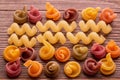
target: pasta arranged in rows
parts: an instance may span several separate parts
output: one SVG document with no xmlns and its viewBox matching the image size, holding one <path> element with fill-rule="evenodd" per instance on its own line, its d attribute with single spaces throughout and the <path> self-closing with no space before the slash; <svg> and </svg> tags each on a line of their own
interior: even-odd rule
<svg viewBox="0 0 120 80">
<path fill-rule="evenodd" d="M 108 25 L 103 21 L 99 21 L 96 25 L 95 21 L 91 20 L 88 20 L 85 24 L 85 21 L 81 20 L 79 23 L 79 24 L 81 31 L 86 32 L 90 29 L 94 32 L 99 32 L 101 29 L 103 33 L 107 34 L 111 32 L 112 31 L 112 27 L 108 24 Z"/>
<path fill-rule="evenodd" d="M 26 47 L 31 47 L 35 46 L 36 42 L 36 38 L 32 37 L 30 41 L 28 37 L 29 36 L 24 35 L 20 37 L 20 40 L 18 37 L 14 32 L 9 38 L 8 41 L 9 44 L 13 44 L 17 46 L 21 46 L 24 45 Z"/>
<path fill-rule="evenodd" d="M 37 28 L 34 26 L 31 28 L 29 24 L 25 23 L 21 26 L 20 26 L 16 23 L 12 23 L 10 27 L 9 27 L 7 31 L 9 35 L 10 34 L 11 34 L 15 32 L 16 34 L 20 36 L 26 33 L 27 35 L 31 37 L 32 36 L 34 36 L 37 32 Z"/>
<path fill-rule="evenodd" d="M 65 31 L 68 32 L 72 32 L 77 26 L 76 22 L 74 21 L 70 24 L 67 23 L 67 21 L 62 20 L 57 23 L 59 24 L 57 24 L 53 21 L 52 20 L 48 20 L 43 26 L 43 23 L 39 21 L 36 23 L 36 27 L 38 28 L 40 32 L 44 32 L 48 30 L 49 29 L 50 29 L 54 32 L 58 32 L 62 30 L 64 28 Z"/>
</svg>

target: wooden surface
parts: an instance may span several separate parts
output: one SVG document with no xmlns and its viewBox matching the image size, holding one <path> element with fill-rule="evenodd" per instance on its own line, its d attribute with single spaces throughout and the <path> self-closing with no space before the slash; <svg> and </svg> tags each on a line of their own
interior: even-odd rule
<svg viewBox="0 0 120 80">
<path fill-rule="evenodd" d="M 45 14 L 45 2 L 49 1 L 50 2 L 58 9 L 61 11 L 61 15 L 65 9 L 70 8 L 75 8 L 79 10 L 79 14 L 81 11 L 81 10 L 87 7 L 98 7 L 98 6 L 102 8 L 102 9 L 106 7 L 110 7 L 111 8 L 118 14 L 117 19 L 115 19 L 113 23 L 111 25 L 113 26 L 113 30 L 110 34 L 106 36 L 106 40 L 107 39 L 103 45 L 107 45 L 105 44 L 111 39 L 115 40 L 120 47 L 120 5 L 120 0 L 0 0 L 0 80 L 6 79 L 10 79 L 6 76 L 4 69 L 6 62 L 3 58 L 3 56 L 2 56 L 4 48 L 8 45 L 7 40 L 9 36 L 7 34 L 7 29 L 13 21 L 13 12 L 17 9 L 22 9 L 24 5 L 27 5 L 28 9 L 30 8 L 30 5 L 34 5 L 35 7 L 39 8 L 41 12 L 43 17 L 42 22 L 44 23 L 46 21 Z M 89 77 L 83 74 L 83 72 L 77 77 L 75 79 L 109 79 L 118 79 L 120 78 L 119 73 L 120 75 L 120 58 L 114 60 L 117 66 L 116 72 L 112 75 L 108 76 L 105 76 L 99 73 L 95 76 L 93 77 Z M 22 72 L 21 75 L 17 78 L 15 79 L 33 79 L 29 77 L 27 73 L 27 69 L 22 65 L 23 63 L 21 64 L 22 68 Z M 61 70 L 59 76 L 56 78 L 54 79 L 71 79 L 67 77 L 66 77 L 63 71 L 63 66 L 64 68 L 65 63 L 60 63 L 61 67 Z M 67 42 L 64 46 L 66 46 L 70 48 L 72 52 L 72 49 L 73 45 L 68 41 Z M 43 74 L 39 77 L 32 80 L 43 79 L 49 79 L 42 73 Z M 37 53 L 40 47 L 41 49 L 42 44 L 40 44 L 36 43 L 38 44 L 34 47 L 37 51 Z M 44 66 L 47 62 L 41 60 L 38 55 L 37 59 L 40 63 L 41 62 Z M 59 46 L 63 46 L 59 43 L 54 45 L 55 47 L 56 48 L 61 47 Z M 75 33 L 81 29 L 77 28 L 73 33 Z M 85 61 L 78 61 L 81 65 Z M 77 22 L 80 21 L 81 17 L 80 15 L 79 18 L 77 21 Z M 72 56 L 70 60 L 75 60 Z M 92 57 L 89 52 L 89 56 L 87 57 Z M 87 46 L 90 48 L 91 46 L 92 45 Z M 54 60 L 56 61 L 54 57 L 52 60 Z M 63 32 L 65 32 L 64 30 Z"/>
</svg>

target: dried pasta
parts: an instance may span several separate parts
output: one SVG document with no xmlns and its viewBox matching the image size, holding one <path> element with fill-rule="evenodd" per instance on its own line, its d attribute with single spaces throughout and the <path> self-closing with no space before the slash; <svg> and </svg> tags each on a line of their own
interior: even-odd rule
<svg viewBox="0 0 120 80">
<path fill-rule="evenodd" d="M 66 39 L 63 33 L 61 32 L 57 32 L 54 36 L 50 31 L 46 31 L 43 35 L 41 34 L 40 33 L 37 37 L 37 40 L 41 43 L 42 43 L 42 39 L 47 40 L 51 43 L 54 44 L 58 42 L 59 40 L 61 44 L 64 44 L 66 41 Z"/>
<path fill-rule="evenodd" d="M 17 46 L 21 46 L 24 45 L 26 47 L 31 47 L 35 46 L 36 42 L 36 38 L 32 37 L 30 41 L 28 37 L 29 36 L 23 35 L 24 36 L 20 37 L 20 40 L 17 35 L 13 33 L 9 38 L 8 41 L 9 44 L 13 44 Z"/>
<path fill-rule="evenodd" d="M 55 21 L 60 19 L 61 15 L 59 11 L 52 5 L 48 2 L 46 2 L 46 11 L 47 9 L 46 13 L 46 17 L 50 19 L 55 20 Z"/>
<path fill-rule="evenodd" d="M 81 31 L 86 32 L 90 29 L 94 32 L 99 32 L 101 29 L 103 33 L 107 34 L 111 32 L 112 31 L 112 27 L 108 24 L 107 24 L 103 21 L 99 21 L 96 25 L 95 21 L 91 20 L 88 20 L 85 24 L 85 21 L 81 20 L 79 23 L 79 24 Z"/>
<path fill-rule="evenodd" d="M 49 29 L 50 29 L 54 32 L 58 32 L 62 30 L 64 28 L 65 31 L 68 32 L 72 32 L 77 26 L 76 22 L 74 21 L 70 24 L 69 25 L 66 21 L 62 20 L 57 23 L 59 24 L 55 24 L 55 22 L 51 20 L 48 20 L 43 26 L 43 23 L 39 21 L 36 23 L 36 25 L 40 32 L 44 32 L 48 30 Z"/>
<path fill-rule="evenodd" d="M 11 24 L 11 25 L 8 29 L 7 31 L 9 35 L 10 34 L 11 34 L 15 32 L 16 34 L 20 36 L 26 33 L 27 35 L 31 37 L 32 36 L 34 36 L 37 32 L 37 28 L 34 26 L 31 28 L 29 24 L 25 23 L 21 26 L 20 26 L 16 23 L 15 23 Z"/>
<path fill-rule="evenodd" d="M 81 40 L 84 44 L 90 44 L 92 41 L 93 40 L 98 43 L 100 44 L 104 43 L 105 39 L 104 36 L 100 35 L 100 37 L 96 32 L 92 32 L 87 35 L 89 36 L 86 36 L 86 34 L 82 32 L 79 32 L 75 35 L 70 32 L 67 32 L 66 37 L 67 35 L 67 37 L 70 41 L 71 43 L 76 44 Z"/>
</svg>

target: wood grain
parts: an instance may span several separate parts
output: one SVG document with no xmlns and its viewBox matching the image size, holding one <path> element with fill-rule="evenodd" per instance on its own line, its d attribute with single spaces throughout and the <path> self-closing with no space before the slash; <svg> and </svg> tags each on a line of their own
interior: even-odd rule
<svg viewBox="0 0 120 80">
<path fill-rule="evenodd" d="M 8 77 L 7 77 L 4 69 L 6 62 L 3 58 L 2 56 L 4 48 L 8 45 L 7 40 L 9 36 L 6 32 L 8 27 L 12 24 L 13 20 L 13 12 L 17 9 L 23 9 L 21 8 L 25 5 L 27 5 L 29 11 L 30 5 L 33 5 L 41 10 L 39 11 L 41 12 L 43 17 L 42 22 L 44 23 L 46 21 L 45 14 L 45 2 L 49 1 L 50 2 L 58 9 L 61 11 L 61 15 L 65 9 L 73 7 L 74 8 L 78 9 L 79 13 L 85 8 L 88 7 L 98 7 L 98 5 L 102 9 L 106 7 L 110 7 L 111 8 L 118 14 L 117 19 L 115 19 L 113 23 L 110 24 L 114 27 L 113 28 L 112 32 L 108 35 L 106 35 L 106 39 L 107 39 L 103 45 L 106 45 L 107 42 L 112 39 L 116 41 L 119 46 L 120 44 L 120 5 L 120 1 L 118 0 L 73 0 L 75 1 L 71 0 L 0 0 L 0 53 L 0 80 L 6 80 L 10 78 Z M 83 74 L 83 72 L 76 78 L 74 79 L 119 79 L 120 77 L 119 75 L 120 71 L 120 58 L 114 60 L 117 66 L 116 72 L 112 75 L 108 76 L 105 76 L 99 73 L 96 76 L 92 77 L 87 76 Z M 22 74 L 17 78 L 16 78 L 17 80 L 20 79 L 24 80 L 29 79 L 33 79 L 29 77 L 27 73 L 27 69 L 23 66 L 23 63 L 21 64 L 22 68 Z M 60 63 L 61 67 L 61 70 L 59 76 L 56 78 L 54 79 L 68 79 L 70 78 L 66 77 L 63 71 L 63 66 L 64 68 L 65 63 Z M 72 49 L 73 45 L 68 41 L 67 42 L 64 46 L 67 46 L 72 52 Z M 42 72 L 42 75 L 38 78 L 32 80 L 45 79 L 49 79 Z M 42 44 L 37 43 L 38 44 L 34 47 L 36 50 L 38 54 L 39 47 L 40 49 L 42 46 Z M 37 60 L 37 61 L 41 62 L 44 66 L 47 62 L 41 60 L 38 55 Z M 52 45 L 57 49 L 59 47 L 64 45 L 59 44 Z M 72 33 L 78 33 L 76 32 L 80 31 L 79 27 Z M 81 67 L 84 61 L 78 61 L 81 65 Z M 79 22 L 81 20 L 81 16 L 78 17 L 80 18 L 76 21 Z M 70 61 L 75 60 L 72 56 L 70 60 Z M 90 48 L 92 44 L 91 43 L 88 47 Z M 87 57 L 92 57 L 89 52 L 89 56 Z M 52 60 L 54 60 L 56 61 L 54 57 Z M 64 29 L 62 32 L 65 33 Z M 39 31 L 38 34 L 40 33 Z M 97 19 L 96 21 L 98 21 Z M 13 80 L 12 78 L 11 80 Z"/>
</svg>

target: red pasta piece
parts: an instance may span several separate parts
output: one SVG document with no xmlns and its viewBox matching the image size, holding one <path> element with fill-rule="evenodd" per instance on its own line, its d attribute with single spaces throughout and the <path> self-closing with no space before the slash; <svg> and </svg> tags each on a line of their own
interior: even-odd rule
<svg viewBox="0 0 120 80">
<path fill-rule="evenodd" d="M 93 76 L 94 75 L 99 71 L 101 63 L 96 61 L 95 59 L 89 58 L 87 59 L 86 59 L 83 65 L 83 72 L 88 75 Z"/>
<path fill-rule="evenodd" d="M 105 47 L 97 43 L 93 44 L 93 46 L 91 48 L 91 52 L 97 59 L 101 59 L 101 58 L 105 57 L 106 53 L 106 51 Z"/>
<path fill-rule="evenodd" d="M 17 60 L 12 62 L 8 62 L 5 66 L 5 69 L 8 76 L 12 78 L 19 76 L 22 70 L 21 69 L 20 62 L 20 58 L 18 59 Z"/>
<path fill-rule="evenodd" d="M 31 60 L 35 60 L 37 56 L 36 52 L 33 48 L 29 48 L 25 47 L 24 48 L 20 48 L 21 54 L 21 59 L 24 61 Z"/>
<path fill-rule="evenodd" d="M 38 9 L 33 6 L 30 7 L 30 12 L 28 14 L 28 18 L 31 23 L 35 24 L 36 22 L 41 20 L 42 18 L 41 14 Z"/>
</svg>

